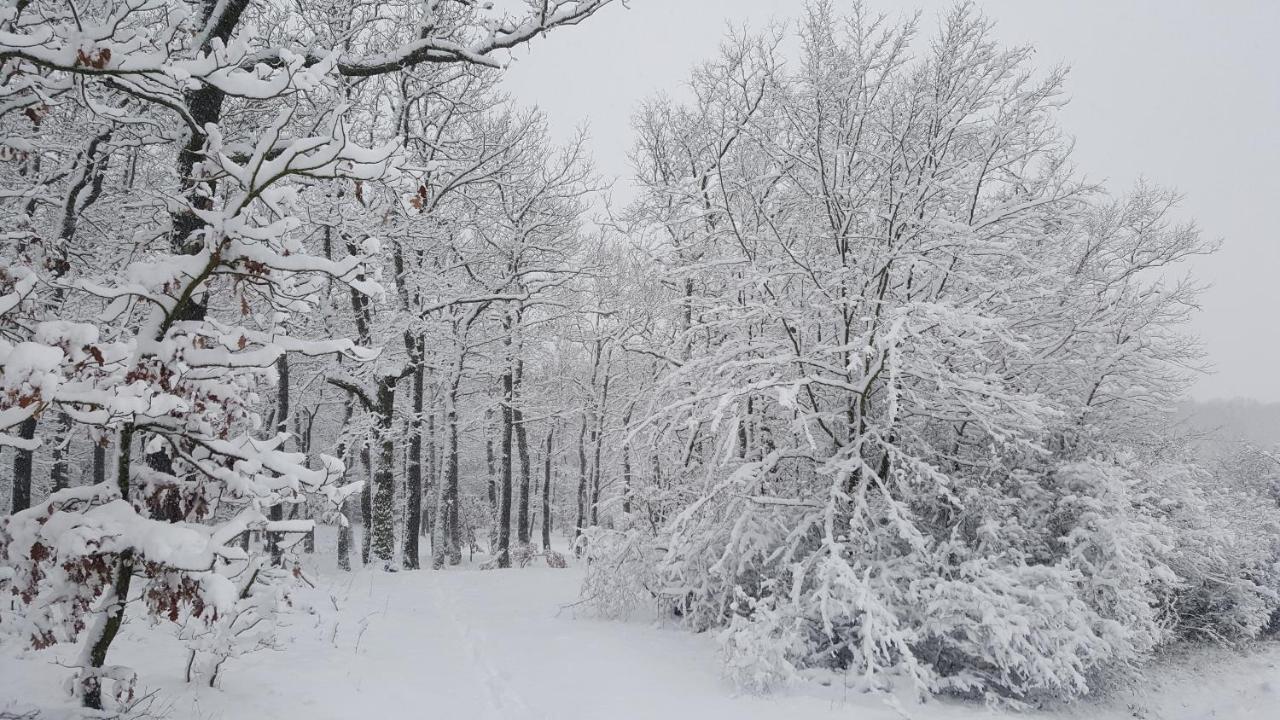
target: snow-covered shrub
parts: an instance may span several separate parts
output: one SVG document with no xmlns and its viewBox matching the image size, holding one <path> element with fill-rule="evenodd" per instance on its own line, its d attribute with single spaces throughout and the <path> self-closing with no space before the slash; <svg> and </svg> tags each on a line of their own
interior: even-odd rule
<svg viewBox="0 0 1280 720">
<path fill-rule="evenodd" d="M 617 619 L 629 617 L 640 608 L 649 607 L 658 599 L 652 561 L 652 537 L 635 530 L 625 532 L 593 526 L 585 529 L 577 544 L 584 549 L 586 570 L 580 596 L 602 617 Z"/>
<path fill-rule="evenodd" d="M 837 519 L 826 508 L 762 494 L 760 479 L 770 474 L 768 459 L 741 467 L 710 495 L 680 516 L 656 542 L 666 543 L 658 587 L 695 627 L 727 626 L 721 634 L 729 675 L 756 691 L 787 681 L 798 667 L 827 667 L 861 677 L 867 687 L 884 686 L 884 678 L 905 671 L 923 691 L 973 693 L 996 691 L 1019 697 L 1042 693 L 1068 697 L 1087 692 L 1090 675 L 1109 664 L 1133 661 L 1170 635 L 1160 606 L 1178 580 L 1160 558 L 1164 549 L 1130 496 L 1124 473 L 1114 468 L 1068 466 L 1033 486 L 1057 488 L 1038 513 L 1026 511 L 1036 503 L 1016 496 L 989 505 L 1007 510 L 968 527 L 930 528 L 915 511 L 917 535 L 909 535 L 889 523 Z"/>
<path fill-rule="evenodd" d="M 179 624 L 179 634 L 197 651 L 217 657 L 212 667 L 243 650 L 246 633 L 253 632 L 250 646 L 268 642 L 274 627 L 270 621 L 286 590 L 269 582 L 288 583 L 282 570 L 263 568 L 261 555 L 250 555 L 239 545 L 239 536 L 252 529 L 298 532 L 311 521 L 272 523 L 252 505 L 221 525 L 155 520 L 121 497 L 114 482 L 61 490 L 39 505 L 0 520 L 0 591 L 7 600 L 0 607 L 0 635 L 37 649 L 86 637 L 77 677 L 91 683 L 107 676 L 120 683 L 127 673 L 120 667 L 103 676 L 100 639 L 117 632 L 124 605 L 116 593 L 125 590 L 140 598 L 150 616 Z"/>
<path fill-rule="evenodd" d="M 278 613 L 290 605 L 288 570 L 263 565 L 260 558 L 239 574 L 239 583 L 234 587 L 235 595 L 224 611 L 209 618 L 193 614 L 186 619 L 179 634 L 189 650 L 185 679 L 191 683 L 201 678 L 211 687 L 216 685 L 221 669 L 228 660 L 259 650 L 276 648 L 275 628 Z"/>
<path fill-rule="evenodd" d="M 510 549 L 510 563 L 511 567 L 523 568 L 528 566 L 532 561 L 536 554 L 532 545 L 528 543 L 517 543 Z"/>
<path fill-rule="evenodd" d="M 1186 464 L 1149 464 L 1129 455 L 1114 459 L 1067 462 L 1050 471 L 1013 473 L 1003 483 L 953 489 L 961 500 L 951 524 L 936 526 L 925 520 L 926 506 L 899 509 L 919 534 L 910 535 L 887 522 L 862 523 L 845 516 L 837 520 L 815 504 L 762 492 L 778 469 L 774 457 L 741 466 L 648 543 L 650 553 L 663 547 L 656 587 L 696 628 L 718 627 L 728 675 L 745 688 L 759 691 L 787 683 L 803 667 L 826 667 L 859 676 L 866 687 L 887 687 L 888 679 L 905 671 L 922 691 L 1028 698 L 1044 695 L 1066 699 L 1086 693 L 1101 675 L 1141 661 L 1149 652 L 1181 635 L 1233 640 L 1257 636 L 1276 606 L 1274 583 L 1273 536 L 1245 541 L 1210 525 L 1220 519 L 1204 505 L 1195 482 L 1204 475 Z M 632 544 L 620 547 L 634 559 L 646 554 Z M 609 595 L 612 607 L 626 607 L 626 602 Z"/>
<path fill-rule="evenodd" d="M 1174 551 L 1171 562 L 1181 581 L 1173 606 L 1177 619 L 1177 633 L 1195 639 L 1236 642 L 1253 638 L 1274 625 L 1280 612 L 1280 506 L 1274 484 L 1280 464 L 1258 448 L 1244 447 L 1193 475 L 1194 483 L 1184 483 L 1185 495 L 1172 507 L 1168 518 L 1174 527 Z"/>
<path fill-rule="evenodd" d="M 754 692 L 765 693 L 784 687 L 796 680 L 799 675 L 795 659 L 805 653 L 804 620 L 786 616 L 786 606 L 779 612 L 774 595 L 761 601 L 744 593 L 730 608 L 732 614 L 726 627 L 719 632 L 717 638 L 723 658 L 726 677 L 738 687 Z"/>
<path fill-rule="evenodd" d="M 1187 638 L 1233 643 L 1255 638 L 1273 625 L 1280 602 L 1280 567 L 1274 550 L 1264 558 L 1256 558 L 1232 538 L 1193 529 L 1180 545 L 1174 566 L 1184 584 L 1175 597 L 1173 609 L 1178 620 L 1176 631 Z"/>
<path fill-rule="evenodd" d="M 1174 531 L 1161 516 L 1168 503 L 1165 492 L 1177 492 L 1188 475 L 1183 467 L 1164 465 L 1162 483 L 1153 483 L 1150 476 L 1159 474 L 1142 461 L 1126 454 L 1108 459 L 1099 457 L 1062 464 L 1023 501 L 1040 510 L 1034 499 L 1042 498 L 1047 489 L 1053 499 L 1043 513 L 1034 511 L 1027 520 L 1031 528 L 1042 527 L 1039 551 L 1076 576 L 1077 595 L 1099 618 L 1098 634 L 1111 645 L 1112 661 L 1131 662 L 1168 639 L 1173 618 L 1167 612 L 1166 603 L 1181 581 L 1170 565 L 1174 548 Z"/>
<path fill-rule="evenodd" d="M 143 576 L 142 596 L 155 612 L 174 619 L 186 609 L 203 618 L 231 609 L 235 592 L 226 578 L 201 568 L 212 567 L 216 552 L 238 557 L 240 548 L 226 548 L 213 537 L 213 529 L 148 519 L 120 497 L 114 485 L 75 487 L 55 493 L 45 502 L 0 520 L 0 565 L 8 570 L 2 589 L 18 602 L 0 616 L 0 630 L 37 648 L 75 639 L 91 622 L 102 624 L 105 607 L 117 601 L 112 593 L 98 599 L 115 584 L 119 558 L 128 557 L 130 570 Z M 170 568 L 183 568 L 191 571 L 176 575 Z"/>
</svg>

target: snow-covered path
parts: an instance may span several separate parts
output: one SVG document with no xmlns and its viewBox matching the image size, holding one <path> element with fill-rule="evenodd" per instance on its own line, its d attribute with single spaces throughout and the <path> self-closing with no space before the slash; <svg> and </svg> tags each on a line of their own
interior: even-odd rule
<svg viewBox="0 0 1280 720">
<path fill-rule="evenodd" d="M 720 679 L 713 645 L 707 639 L 675 629 L 635 623 L 611 623 L 576 616 L 572 608 L 579 572 L 531 568 L 511 571 L 378 574 L 361 572 L 349 585 L 336 589 L 339 607 L 336 636 L 331 625 L 317 633 L 302 633 L 292 649 L 294 681 L 275 688 L 283 655 L 258 655 L 231 665 L 222 683 L 225 694 L 237 696 L 233 705 L 256 716 L 284 717 L 299 697 L 313 695 L 305 713 L 297 714 L 310 719 L 351 718 L 365 712 L 390 718 L 431 717 L 550 720 L 577 718 L 732 718 L 847 717 L 848 708 L 837 700 L 800 694 L 783 698 L 737 697 Z M 316 689 L 308 693 L 298 686 L 304 682 Z"/>
<path fill-rule="evenodd" d="M 216 689 L 182 683 L 183 649 L 162 630 L 148 633 L 142 621 L 134 621 L 113 652 L 113 661 L 136 667 L 148 689 L 159 689 L 169 707 L 169 717 L 197 720 L 259 718 L 321 720 L 432 718 L 563 720 L 696 718 L 702 720 L 857 718 L 861 720 L 889 720 L 904 717 L 879 698 L 816 685 L 769 697 L 737 695 L 720 677 L 712 638 L 650 623 L 617 623 L 590 619 L 573 610 L 580 571 L 528 568 L 519 570 L 320 574 L 317 590 L 299 594 L 299 612 L 290 617 L 280 652 L 263 651 L 229 662 Z M 1280 649 L 1242 656 L 1224 651 L 1190 661 L 1170 661 L 1150 671 L 1145 689 L 1060 713 L 1013 715 L 1022 718 L 1185 720 L 1263 720 L 1280 717 Z M 59 688 L 68 671 L 51 663 L 56 657 L 46 652 L 18 659 L 5 652 L 0 660 L 0 709 L 59 703 Z M 923 720 L 968 720 L 1009 716 L 983 707 L 938 702 L 904 708 L 906 716 Z"/>
</svg>

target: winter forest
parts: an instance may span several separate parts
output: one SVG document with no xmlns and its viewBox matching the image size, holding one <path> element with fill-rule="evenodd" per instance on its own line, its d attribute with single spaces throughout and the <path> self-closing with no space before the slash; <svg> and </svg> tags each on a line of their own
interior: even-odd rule
<svg viewBox="0 0 1280 720">
<path fill-rule="evenodd" d="M 1154 179 L 1119 186 L 1078 164 L 1061 113 L 1071 90 L 1067 71 L 999 38 L 980 4 L 921 14 L 848 0 L 810 0 L 765 27 L 725 26 L 716 51 L 686 71 L 684 84 L 632 106 L 626 194 L 595 168 L 589 130 L 566 135 L 501 85 L 512 57 L 564 45 L 648 0 L 292 0 L 0 0 L 0 513 L 0 718 L 767 718 L 1111 718 L 1274 717 L 1280 696 L 1280 431 L 1237 442 L 1212 438 L 1184 397 L 1205 366 L 1205 346 L 1187 327 L 1204 286 L 1186 266 L 1220 245 L 1193 222 L 1196 202 Z"/>
</svg>

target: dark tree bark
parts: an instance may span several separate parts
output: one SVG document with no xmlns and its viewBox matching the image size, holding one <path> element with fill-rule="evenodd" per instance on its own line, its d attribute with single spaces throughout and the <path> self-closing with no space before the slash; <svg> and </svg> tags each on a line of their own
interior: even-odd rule
<svg viewBox="0 0 1280 720">
<path fill-rule="evenodd" d="M 406 348 L 410 350 L 413 367 L 411 392 L 412 412 L 409 427 L 410 441 L 406 472 L 406 525 L 404 533 L 403 565 L 405 569 L 419 569 L 419 541 L 422 523 L 422 417 L 424 406 L 425 367 L 422 360 L 423 338 L 405 333 Z"/>
<path fill-rule="evenodd" d="M 339 528 L 337 547 L 337 562 L 340 570 L 350 571 L 351 567 L 350 554 L 350 548 L 352 536 L 351 525 L 351 502 L 349 498 L 344 500 L 340 509 L 343 519 Z M 349 465 L 348 448 L 345 431 L 352 418 L 354 410 L 352 400 L 348 397 L 344 403 L 344 413 L 342 427 L 343 435 L 337 450 L 338 457 L 344 462 L 344 482 L 346 471 L 345 467 Z"/>
<path fill-rule="evenodd" d="M 587 501 L 587 460 L 585 446 L 585 442 L 587 430 L 587 418 L 584 412 L 578 439 L 578 466 L 579 476 L 576 497 L 576 518 L 574 532 L 574 546 L 575 554 L 579 553 L 579 546 L 576 541 L 580 537 L 585 526 Z"/>
<path fill-rule="evenodd" d="M 502 376 L 503 393 L 502 414 L 501 471 L 500 498 L 498 524 L 498 566 L 502 568 L 510 567 L 510 535 L 513 470 L 513 436 L 514 426 L 513 408 L 514 378 L 511 364 L 509 361 Z M 506 331 L 507 358 L 510 358 L 510 334 L 511 324 L 509 318 L 504 324 Z"/>
<path fill-rule="evenodd" d="M 362 532 L 361 553 L 363 565 L 369 565 L 372 535 L 373 513 L 372 503 L 374 488 L 373 466 L 370 445 L 371 439 L 367 439 L 361 444 L 360 457 L 366 472 L 366 482 L 361 491 L 360 508 Z M 367 347 L 372 344 L 370 298 L 353 288 L 349 291 L 358 340 L 361 345 Z M 360 400 L 365 411 L 370 412 L 375 411 L 374 400 L 352 386 L 347 386 L 342 383 L 335 383 Z M 349 254 L 357 254 L 360 250 L 350 238 L 346 238 L 346 246 Z"/>
<path fill-rule="evenodd" d="M 607 402 L 610 378 L 607 369 L 603 381 L 599 405 L 596 409 L 595 426 L 592 432 L 592 439 L 594 446 L 594 456 L 592 470 L 591 493 L 591 525 L 599 525 L 599 507 L 602 478 L 602 464 L 601 460 L 605 417 L 604 409 Z"/>
<path fill-rule="evenodd" d="M 553 444 L 554 426 L 547 432 L 544 462 L 544 474 L 542 490 L 542 505 L 541 532 L 542 546 L 544 550 L 550 549 L 550 540 L 552 520 L 550 494 L 552 470 Z"/>
<path fill-rule="evenodd" d="M 201 178 L 192 175 L 202 156 L 207 138 L 204 132 L 188 132 L 189 138 L 177 157 L 177 174 L 183 194 L 191 205 L 199 209 L 211 209 L 213 193 L 200 193 Z M 250 0 L 203 0 L 203 24 L 209 31 L 200 52 L 210 52 L 215 41 L 226 43 L 237 25 Z M 197 129 L 220 120 L 225 94 L 222 90 L 211 84 L 201 84 L 197 89 L 187 92 L 185 99 L 189 115 Z M 184 208 L 172 216 L 171 244 L 175 253 L 194 253 L 201 248 L 191 246 L 192 235 L 206 224 L 193 210 Z M 196 308 L 203 318 L 204 308 L 202 303 Z M 215 23 L 209 24 L 219 10 Z"/>
<path fill-rule="evenodd" d="M 277 433 L 287 432 L 290 410 L 290 379 L 287 355 L 282 353 L 277 360 L 276 365 L 278 377 L 276 411 L 276 429 Z M 267 545 L 270 555 L 272 565 L 277 567 L 281 565 L 283 555 L 280 535 L 274 533 L 267 533 Z M 283 520 L 283 507 L 281 503 L 277 503 L 268 509 L 268 518 L 273 521 Z"/>
<path fill-rule="evenodd" d="M 113 579 L 110 594 L 111 601 L 107 604 L 104 610 L 107 614 L 100 631 L 90 648 L 89 657 L 91 672 L 99 671 L 105 665 L 107 653 L 122 624 L 133 571 L 133 550 L 126 550 L 119 555 L 112 575 Z M 95 674 L 82 681 L 82 705 L 88 709 L 103 710 L 100 677 Z"/>
<path fill-rule="evenodd" d="M 589 492 L 590 524 L 594 526 L 599 524 L 598 508 L 599 509 L 601 474 L 601 433 L 598 428 L 593 428 L 592 433 L 593 457 L 589 485 Z"/>
<path fill-rule="evenodd" d="M 520 461 L 519 499 L 517 515 L 517 541 L 522 544 L 529 544 L 531 537 L 530 510 L 531 476 L 531 465 L 527 439 L 527 431 L 524 425 L 523 413 L 516 408 L 513 412 L 517 441 L 517 449 Z"/>
<path fill-rule="evenodd" d="M 18 449 L 14 452 L 12 490 L 11 512 L 15 513 L 27 509 L 31 506 L 31 494 L 34 451 Z M 18 437 L 25 440 L 34 440 L 37 424 L 37 420 L 34 416 L 23 421 L 19 426 Z"/>
<path fill-rule="evenodd" d="M 314 424 L 317 410 L 313 407 L 309 412 L 305 410 L 301 413 L 295 413 L 295 437 L 299 440 L 300 450 L 304 457 L 311 457 L 311 452 Z M 309 554 L 315 553 L 315 529 L 313 525 L 312 531 L 306 534 L 303 540 L 303 552 Z M 297 519 L 300 512 L 305 510 L 305 517 L 313 517 L 311 506 L 306 502 L 295 504 L 289 519 Z M 303 415 L 308 419 L 304 428 L 302 421 Z"/>
<path fill-rule="evenodd" d="M 630 425 L 634 404 L 628 406 L 623 419 L 623 429 L 624 437 L 622 449 L 623 491 L 623 513 L 631 514 L 632 509 L 632 470 L 630 456 L 630 444 L 625 436 Z"/>
<path fill-rule="evenodd" d="M 339 511 L 341 518 L 338 530 L 337 549 L 337 563 L 340 570 L 351 571 L 351 549 L 353 516 L 351 499 L 347 498 L 342 501 Z M 351 465 L 350 449 L 347 431 L 354 414 L 354 403 L 351 395 L 344 397 L 343 418 L 340 428 L 340 441 L 337 450 L 338 458 L 344 463 L 343 480 L 344 484 Z M 325 226 L 323 234 L 323 251 L 326 259 L 333 259 L 333 229 L 329 226 Z M 361 323 L 362 319 L 357 313 L 357 322 Z M 353 306 L 356 304 L 353 296 Z M 366 332 L 368 327 L 362 327 Z"/>
<path fill-rule="evenodd" d="M 445 541 L 445 554 L 450 565 L 461 564 L 462 543 L 459 477 L 459 421 L 457 409 L 457 395 L 461 380 L 461 372 L 456 372 L 451 382 L 446 408 L 447 444 L 444 449 L 445 459 L 445 492 L 443 508 L 445 519 L 444 533 Z"/>
<path fill-rule="evenodd" d="M 435 493 L 438 489 L 440 473 L 439 449 L 436 437 L 436 413 L 434 399 L 427 413 L 427 420 L 424 441 L 427 449 L 425 473 L 423 486 L 424 503 L 422 531 L 423 536 L 433 537 L 435 518 L 432 511 L 435 506 Z"/>
<path fill-rule="evenodd" d="M 58 414 L 59 441 L 52 448 L 52 465 L 50 474 L 51 490 L 55 492 L 68 488 L 70 484 L 69 471 L 67 456 L 70 449 L 70 441 L 69 437 L 72 427 L 71 417 L 64 413 Z"/>
<path fill-rule="evenodd" d="M 107 449 L 102 440 L 93 442 L 92 459 L 92 475 L 94 484 L 100 484 L 105 482 L 106 476 Z"/>
<path fill-rule="evenodd" d="M 498 472 L 496 466 L 491 418 L 492 412 L 486 410 L 485 437 L 487 480 L 487 494 L 489 505 L 489 535 L 487 539 L 490 552 L 493 552 L 497 545 L 497 520 L 499 515 L 498 486 Z"/>
<path fill-rule="evenodd" d="M 340 571 L 351 571 L 350 547 L 352 538 L 351 525 L 353 521 L 349 500 L 343 502 L 340 512 L 344 520 L 339 528 L 337 542 L 337 564 Z"/>
<path fill-rule="evenodd" d="M 104 616 L 96 621 L 91 631 L 97 635 L 86 639 L 91 671 L 96 671 L 104 667 L 108 651 L 122 624 L 127 604 L 134 564 L 133 551 L 126 550 L 117 556 L 112 573 L 111 601 L 103 604 Z M 134 431 L 133 424 L 126 424 L 120 431 L 120 448 L 117 466 L 117 484 L 122 498 L 129 499 L 130 481 L 129 471 Z M 97 710 L 102 710 L 101 683 L 99 676 L 91 675 L 81 683 L 81 702 L 84 707 Z"/>
<path fill-rule="evenodd" d="M 366 480 L 360 494 L 360 507 L 362 535 L 361 540 L 361 551 L 362 565 L 368 565 L 370 561 L 370 554 L 372 531 L 372 503 L 373 481 L 373 467 L 369 445 L 367 441 L 361 447 L 360 456 L 362 464 L 365 470 Z"/>
<path fill-rule="evenodd" d="M 520 463 L 519 497 L 517 513 L 517 541 L 521 544 L 529 544 L 531 537 L 530 510 L 530 497 L 531 467 L 527 436 L 523 413 L 519 406 L 519 388 L 523 378 L 523 360 L 517 360 L 513 383 L 512 401 L 513 400 L 512 414 Z"/>
<path fill-rule="evenodd" d="M 371 499 L 372 504 L 371 515 L 372 524 L 371 551 L 374 558 L 383 563 L 384 569 L 391 569 L 394 552 L 395 533 L 394 528 L 394 408 L 395 388 L 399 377 L 385 376 L 379 380 L 376 403 L 376 416 L 379 457 L 374 479 L 374 493 Z"/>
<path fill-rule="evenodd" d="M 446 390 L 444 400 L 444 446 L 441 450 L 443 464 L 443 474 L 437 500 L 437 521 L 432 533 L 432 569 L 441 569 L 446 563 L 456 565 L 461 563 L 461 552 L 459 473 L 459 422 L 457 408 L 457 397 L 462 379 L 461 366 L 455 365 Z"/>
<path fill-rule="evenodd" d="M 382 562 L 384 569 L 391 570 L 394 553 L 395 533 L 394 523 L 395 463 L 394 405 L 396 388 L 400 380 L 412 374 L 415 365 L 411 364 L 398 373 L 378 376 L 372 394 L 352 382 L 336 378 L 329 378 L 328 382 L 343 389 L 358 400 L 366 411 L 374 415 L 375 427 L 373 436 L 362 450 L 362 456 L 372 480 L 362 491 L 361 506 L 364 531 L 362 555 L 367 565 L 371 556 Z M 357 333 L 362 345 L 369 346 L 371 342 L 372 314 L 369 297 L 352 288 L 351 295 Z M 373 467 L 371 443 L 377 446 L 377 466 Z M 357 252 L 355 245 L 348 239 L 348 251 L 353 254 Z"/>
<path fill-rule="evenodd" d="M 498 513 L 497 484 L 497 471 L 495 465 L 495 457 L 492 438 L 489 434 L 492 428 L 486 424 L 486 460 L 488 476 L 488 498 L 491 509 L 495 519 Z"/>
</svg>

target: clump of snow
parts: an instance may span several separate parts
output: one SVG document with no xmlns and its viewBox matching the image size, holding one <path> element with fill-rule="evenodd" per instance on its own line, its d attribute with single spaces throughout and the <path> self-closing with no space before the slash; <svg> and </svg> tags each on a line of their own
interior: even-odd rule
<svg viewBox="0 0 1280 720">
<path fill-rule="evenodd" d="M 41 392 L 45 396 L 52 396 L 61 380 L 57 371 L 65 356 L 59 348 L 37 342 L 22 342 L 12 346 L 0 340 L 0 367 L 4 367 L 0 378 L 0 385 L 4 390 L 21 391 L 24 387 Z"/>
</svg>

